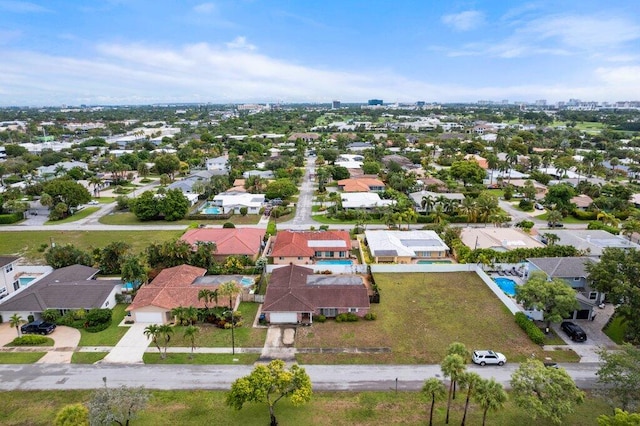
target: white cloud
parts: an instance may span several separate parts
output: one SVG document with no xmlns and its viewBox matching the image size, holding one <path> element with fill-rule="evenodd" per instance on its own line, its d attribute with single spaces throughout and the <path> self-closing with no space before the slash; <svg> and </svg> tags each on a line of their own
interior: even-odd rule
<svg viewBox="0 0 640 426">
<path fill-rule="evenodd" d="M 213 3 L 204 3 L 194 6 L 193 10 L 197 13 L 204 14 L 209 14 L 213 13 L 217 11 L 217 6 Z"/>
<path fill-rule="evenodd" d="M 454 14 L 444 15 L 442 18 L 442 22 L 458 31 L 467 31 L 472 30 L 480 26 L 484 23 L 484 13 L 474 10 L 470 10 Z"/>
<path fill-rule="evenodd" d="M 247 42 L 246 37 L 242 36 L 237 36 L 233 41 L 226 43 L 226 46 L 230 49 L 248 50 L 253 51 L 251 50 L 256 50 L 256 46 Z"/>
<path fill-rule="evenodd" d="M 610 86 L 627 86 L 632 91 L 633 91 L 632 87 L 640 87 L 640 66 L 624 66 L 620 67 L 602 67 L 595 70 L 595 74 L 606 84 Z"/>
<path fill-rule="evenodd" d="M 2 0 L 0 3 L 0 9 L 8 12 L 19 13 L 42 13 L 51 12 L 50 10 L 44 7 L 34 3 L 21 1 Z"/>
</svg>

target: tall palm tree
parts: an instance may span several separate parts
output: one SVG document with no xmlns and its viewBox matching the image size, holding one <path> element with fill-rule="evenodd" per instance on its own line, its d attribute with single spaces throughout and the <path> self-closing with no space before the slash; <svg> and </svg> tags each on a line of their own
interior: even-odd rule
<svg viewBox="0 0 640 426">
<path fill-rule="evenodd" d="M 431 211 L 434 206 L 435 202 L 434 198 L 430 195 L 426 195 L 422 197 L 421 202 L 421 206 L 423 210 L 428 213 Z"/>
<path fill-rule="evenodd" d="M 208 309 L 208 303 L 214 300 L 217 305 L 218 301 L 218 290 L 202 289 L 198 291 L 198 300 L 204 300 L 205 308 L 206 309 Z"/>
<path fill-rule="evenodd" d="M 483 418 L 482 425 L 485 426 L 487 413 L 489 410 L 496 411 L 504 406 L 504 404 L 507 400 L 507 395 L 501 384 L 497 383 L 493 378 L 481 380 L 476 386 L 476 391 L 474 394 L 474 399 L 480 406 L 483 410 Z"/>
<path fill-rule="evenodd" d="M 460 378 L 460 382 L 461 386 L 467 388 L 467 393 L 463 417 L 461 424 L 461 426 L 465 426 L 467 416 L 468 408 L 471 397 L 474 393 L 477 385 L 482 379 L 477 373 L 473 372 L 465 372 Z"/>
<path fill-rule="evenodd" d="M 158 327 L 158 335 L 162 338 L 163 342 L 164 353 L 161 356 L 162 359 L 165 359 L 167 355 L 167 351 L 168 343 L 170 342 L 171 336 L 174 332 L 174 328 L 167 324 L 163 324 Z"/>
<path fill-rule="evenodd" d="M 144 334 L 149 340 L 150 338 L 152 342 L 157 348 L 162 357 L 162 352 L 158 341 L 159 333 L 159 326 L 156 324 L 151 324 L 144 328 Z"/>
<path fill-rule="evenodd" d="M 241 291 L 241 290 L 236 281 L 230 281 L 220 285 L 220 286 L 217 290 L 219 295 L 224 297 L 225 296 L 229 296 L 229 309 L 234 310 L 233 304 L 233 300 Z"/>
<path fill-rule="evenodd" d="M 476 201 L 474 198 L 467 196 L 461 202 L 458 207 L 459 212 L 467 217 L 467 221 L 471 223 L 477 222 L 478 210 L 476 205 Z"/>
<path fill-rule="evenodd" d="M 190 359 L 193 359 L 194 353 L 194 351 L 196 347 L 195 341 L 196 337 L 200 330 L 199 328 L 193 325 L 190 325 L 184 329 L 184 336 L 190 343 L 191 350 Z"/>
<path fill-rule="evenodd" d="M 429 420 L 429 426 L 433 426 L 433 416 L 435 401 L 443 399 L 446 394 L 446 389 L 444 385 L 441 381 L 434 377 L 426 380 L 424 384 L 422 389 L 422 393 L 431 400 Z"/>
<path fill-rule="evenodd" d="M 491 153 L 486 155 L 487 164 L 491 172 L 490 175 L 490 184 L 493 184 L 493 176 L 494 170 L 498 167 L 499 163 L 499 159 L 495 154 Z"/>
<path fill-rule="evenodd" d="M 464 344 L 460 342 L 452 342 L 447 348 L 446 355 L 458 355 L 462 358 L 465 363 L 467 362 L 470 356 L 469 352 Z M 454 382 L 453 391 L 453 398 L 455 401 L 456 393 L 456 385 Z"/>
<path fill-rule="evenodd" d="M 184 319 L 192 326 L 194 325 L 198 318 L 198 309 L 193 306 L 190 306 L 184 309 Z"/>
<path fill-rule="evenodd" d="M 450 378 L 446 419 L 446 424 L 450 423 L 449 422 L 450 407 L 452 398 L 453 389 L 456 383 L 465 371 L 466 367 L 463 357 L 457 354 L 452 354 L 445 357 L 441 364 L 441 369 L 444 376 Z"/>
<path fill-rule="evenodd" d="M 11 327 L 15 327 L 18 335 L 19 338 L 21 334 L 20 331 L 20 325 L 24 322 L 25 322 L 22 317 L 19 314 L 15 313 L 10 317 L 9 323 Z"/>
<path fill-rule="evenodd" d="M 96 195 L 100 196 L 100 189 L 103 183 L 103 181 L 100 177 L 96 176 L 92 176 L 89 180 L 88 183 L 93 186 L 93 190 L 94 196 Z"/>
<path fill-rule="evenodd" d="M 178 325 L 182 325 L 185 319 L 185 308 L 181 306 L 171 309 L 171 314 L 175 319 L 176 324 Z"/>
<path fill-rule="evenodd" d="M 433 212 L 434 218 L 434 223 L 437 224 L 443 223 L 445 221 L 446 215 L 444 211 L 443 207 L 441 204 L 437 204 Z"/>
</svg>

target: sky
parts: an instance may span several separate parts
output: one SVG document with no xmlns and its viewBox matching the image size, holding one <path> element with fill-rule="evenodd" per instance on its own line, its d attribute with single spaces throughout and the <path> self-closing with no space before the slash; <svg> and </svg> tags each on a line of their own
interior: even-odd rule
<svg viewBox="0 0 640 426">
<path fill-rule="evenodd" d="M 364 102 L 375 97 L 389 103 L 424 101 L 428 102 L 525 101 L 546 100 L 550 103 L 572 99 L 587 101 L 611 101 L 640 100 L 640 2 L 635 0 L 565 0 L 561 1 L 477 0 L 226 0 L 206 1 L 174 0 L 58 0 L 36 1 L 0 0 L 0 106 L 116 105 L 191 102 L 229 103 Z"/>
</svg>

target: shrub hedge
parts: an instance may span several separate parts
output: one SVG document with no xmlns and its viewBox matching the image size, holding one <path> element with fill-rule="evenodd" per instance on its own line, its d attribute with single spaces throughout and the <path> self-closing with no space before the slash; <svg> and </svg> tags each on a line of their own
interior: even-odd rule
<svg viewBox="0 0 640 426">
<path fill-rule="evenodd" d="M 521 312 L 517 312 L 515 315 L 515 320 L 518 325 L 524 330 L 529 337 L 533 343 L 540 345 L 544 344 L 545 336 L 543 332 L 536 326 L 534 322 L 529 319 L 525 314 Z"/>
<path fill-rule="evenodd" d="M 43 336 L 37 335 L 25 335 L 20 337 L 16 337 L 12 342 L 13 345 L 18 346 L 35 346 L 47 344 L 51 340 L 48 338 Z"/>
<path fill-rule="evenodd" d="M 337 315 L 336 318 L 336 322 L 356 322 L 360 319 L 359 318 L 355 313 L 347 312 L 349 313 L 342 313 Z"/>
<path fill-rule="evenodd" d="M 0 217 L 0 224 L 12 224 L 22 220 L 23 216 L 22 213 L 14 213 L 10 214 L 1 214 Z"/>
</svg>

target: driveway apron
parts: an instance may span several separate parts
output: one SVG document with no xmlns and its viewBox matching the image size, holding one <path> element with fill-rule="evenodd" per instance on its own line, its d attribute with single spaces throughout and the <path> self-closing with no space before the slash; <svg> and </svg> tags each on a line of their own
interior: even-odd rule
<svg viewBox="0 0 640 426">
<path fill-rule="evenodd" d="M 102 361 L 104 363 L 133 364 L 139 364 L 143 363 L 143 356 L 150 342 L 144 334 L 145 327 L 149 324 L 141 323 L 137 323 L 132 325 L 125 335 L 120 340 L 118 343 Z"/>
</svg>

